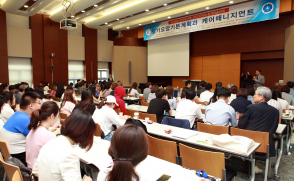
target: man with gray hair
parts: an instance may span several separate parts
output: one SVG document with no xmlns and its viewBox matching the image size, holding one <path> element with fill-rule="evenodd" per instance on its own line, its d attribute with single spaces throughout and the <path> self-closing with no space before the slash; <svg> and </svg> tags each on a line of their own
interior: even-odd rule
<svg viewBox="0 0 294 181">
<path fill-rule="evenodd" d="M 254 100 L 254 104 L 247 106 L 247 107 L 243 115 L 240 119 L 238 125 L 239 128 L 242 129 L 254 131 L 269 132 L 270 155 L 270 157 L 274 157 L 275 155 L 275 145 L 273 137 L 273 135 L 276 130 L 278 126 L 279 120 L 279 110 L 271 106 L 266 103 L 271 99 L 272 95 L 272 94 L 270 89 L 266 87 L 258 87 L 256 91 L 255 90 Z"/>
</svg>

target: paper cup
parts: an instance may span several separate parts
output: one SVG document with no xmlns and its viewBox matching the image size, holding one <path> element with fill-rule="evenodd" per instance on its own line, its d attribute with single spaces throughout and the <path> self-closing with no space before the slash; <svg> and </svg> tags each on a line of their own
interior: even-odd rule
<svg viewBox="0 0 294 181">
<path fill-rule="evenodd" d="M 138 111 L 137 113 L 136 111 L 134 114 L 134 117 L 138 117 L 139 115 Z"/>
<path fill-rule="evenodd" d="M 145 117 L 145 121 L 149 121 L 149 117 Z"/>
<path fill-rule="evenodd" d="M 290 110 L 285 110 L 285 112 L 287 115 L 290 114 Z"/>
<path fill-rule="evenodd" d="M 120 112 L 119 115 L 122 116 L 123 116 L 123 112 Z"/>
</svg>

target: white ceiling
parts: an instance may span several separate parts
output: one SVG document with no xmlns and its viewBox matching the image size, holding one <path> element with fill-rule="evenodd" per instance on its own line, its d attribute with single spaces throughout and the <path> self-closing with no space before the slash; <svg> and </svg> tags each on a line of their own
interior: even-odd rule
<svg viewBox="0 0 294 181">
<path fill-rule="evenodd" d="M 99 29 L 100 28 L 111 28 L 115 30 L 125 30 L 128 26 L 130 29 L 137 28 L 141 23 L 141 26 L 153 23 L 153 19 L 156 22 L 167 20 L 169 15 L 171 19 L 184 16 L 187 11 L 190 14 L 205 11 L 209 11 L 205 8 L 213 9 L 231 5 L 230 0 L 183 0 L 179 2 L 176 0 L 110 0 L 102 5 L 97 7 L 92 6 L 95 4 L 102 2 L 104 0 L 73 0 L 75 3 L 73 10 L 74 14 L 79 12 L 87 8 L 91 7 L 92 9 L 73 18 L 91 28 Z M 58 22 L 63 19 L 62 14 L 62 7 L 63 0 L 38 0 L 33 6 L 29 7 L 27 11 L 20 11 L 19 8 L 25 5 L 29 0 L 0 0 L 1 7 L 4 11 L 15 14 L 26 16 L 31 16 L 37 13 L 49 15 L 52 20 Z M 248 0 L 233 0 L 233 4 L 243 2 L 250 1 Z M 148 12 L 144 10 L 154 8 L 160 7 L 156 9 Z M 178 2 L 173 4 L 172 5 L 162 6 L 165 4 L 173 3 L 173 2 Z M 122 20 L 116 20 L 129 16 L 131 16 Z M 145 12 L 137 15 L 132 15 L 140 12 Z M 105 23 L 109 23 L 106 25 L 100 26 Z M 108 22 L 115 21 L 116 22 L 110 23 Z"/>
</svg>

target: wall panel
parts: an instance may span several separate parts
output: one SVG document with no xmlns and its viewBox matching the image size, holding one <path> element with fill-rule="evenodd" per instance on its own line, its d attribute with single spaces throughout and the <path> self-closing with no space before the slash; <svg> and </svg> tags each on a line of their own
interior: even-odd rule
<svg viewBox="0 0 294 181">
<path fill-rule="evenodd" d="M 7 39 L 7 33 L 6 16 L 6 12 L 1 9 L 0 10 L 0 47 L 0 65 L 1 63 L 0 70 L 0 83 L 2 83 L 9 82 L 8 65 L 8 56 Z"/>
<path fill-rule="evenodd" d="M 112 62 L 113 48 L 113 41 L 104 40 L 102 39 L 98 39 L 97 44 L 98 42 L 98 61 L 107 62 Z"/>
<path fill-rule="evenodd" d="M 283 77 L 285 82 L 289 81 L 293 81 L 294 79 L 294 50 L 294 25 L 291 26 L 285 30 L 286 34 L 285 41 L 284 62 L 284 68 Z"/>
<path fill-rule="evenodd" d="M 71 60 L 85 60 L 85 38 L 83 37 L 71 35 L 68 35 L 68 59 Z"/>
</svg>

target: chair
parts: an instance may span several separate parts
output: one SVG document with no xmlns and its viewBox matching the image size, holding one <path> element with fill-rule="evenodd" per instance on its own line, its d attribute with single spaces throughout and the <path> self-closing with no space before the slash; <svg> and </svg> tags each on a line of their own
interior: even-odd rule
<svg viewBox="0 0 294 181">
<path fill-rule="evenodd" d="M 232 136 L 236 135 L 241 136 L 243 136 L 251 139 L 258 143 L 259 143 L 262 145 L 255 151 L 258 152 L 267 154 L 265 156 L 255 155 L 255 158 L 259 160 L 266 161 L 265 171 L 265 175 L 264 180 L 265 181 L 267 180 L 267 176 L 270 177 L 270 170 L 271 166 L 269 154 L 269 133 L 267 132 L 251 131 L 235 128 L 231 127 L 230 130 Z"/>
<path fill-rule="evenodd" d="M 150 103 L 148 102 L 141 102 L 141 105 L 144 106 L 148 106 L 148 108 Z"/>
<path fill-rule="evenodd" d="M 206 110 L 207 109 L 201 109 L 202 114 L 205 114 Z"/>
<path fill-rule="evenodd" d="M 127 113 L 127 115 L 132 116 L 130 117 L 134 117 L 134 113 L 137 112 L 138 112 L 138 111 L 126 109 Z"/>
<path fill-rule="evenodd" d="M 10 181 L 23 181 L 23 180 L 19 167 L 9 164 L 5 162 L 2 156 L 2 153 L 0 156 L 0 161 L 2 164 L 8 177 Z M 18 178 L 18 180 L 13 180 L 13 176 L 14 178 Z M 14 176 L 17 175 L 19 176 Z"/>
<path fill-rule="evenodd" d="M 279 124 L 281 124 L 281 117 L 279 117 Z"/>
<path fill-rule="evenodd" d="M 229 130 L 228 126 L 224 126 L 214 125 L 208 124 L 197 122 L 197 125 L 198 131 L 207 133 L 219 135 L 222 134 L 229 134 Z"/>
<path fill-rule="evenodd" d="M 12 181 L 22 181 L 22 176 L 21 178 L 20 173 L 16 172 L 15 172 L 12 178 Z"/>
<path fill-rule="evenodd" d="M 61 113 L 60 111 L 60 118 L 63 119 L 67 119 L 68 117 L 69 116 L 65 113 Z"/>
<path fill-rule="evenodd" d="M 3 155 L 5 161 L 9 161 L 10 154 L 8 148 L 7 144 L 5 143 L 7 142 L 0 141 L 0 149 Z"/>
<path fill-rule="evenodd" d="M 65 121 L 65 119 L 60 119 L 60 124 L 62 125 Z"/>
<path fill-rule="evenodd" d="M 44 96 L 47 98 L 45 99 L 49 99 L 49 94 Z"/>
<path fill-rule="evenodd" d="M 114 108 L 114 110 L 119 116 L 120 111 L 121 112 L 120 108 Z"/>
<path fill-rule="evenodd" d="M 94 136 L 98 136 L 101 137 L 102 132 L 101 128 L 99 124 L 96 124 L 96 129 L 94 135 Z"/>
<path fill-rule="evenodd" d="M 191 129 L 189 120 L 185 119 L 179 119 L 173 118 L 166 116 L 163 119 L 162 124 L 164 124 L 178 127 L 182 128 Z"/>
<path fill-rule="evenodd" d="M 151 136 L 147 135 L 148 139 L 149 150 L 149 154 L 155 157 L 171 162 L 176 164 L 177 162 L 177 155 L 178 157 L 177 150 L 177 146 L 176 142 L 163 140 L 162 139 L 158 139 Z"/>
<path fill-rule="evenodd" d="M 145 97 L 143 96 L 139 96 L 141 105 L 142 105 L 142 102 L 145 102 Z"/>
<path fill-rule="evenodd" d="M 216 152 L 205 151 L 192 148 L 189 147 L 182 144 L 179 144 L 180 153 L 182 160 L 182 166 L 188 168 L 195 170 L 203 170 L 208 174 L 222 179 L 223 180 L 231 180 L 237 175 L 237 171 L 227 170 L 225 168 L 225 157 L 224 153 Z"/>
<path fill-rule="evenodd" d="M 134 97 L 134 95 L 130 95 L 128 94 L 129 97 Z"/>
<path fill-rule="evenodd" d="M 139 112 L 139 119 L 145 119 L 147 116 L 149 119 L 150 120 L 157 123 L 157 119 L 156 114 L 151 114 Z"/>
<path fill-rule="evenodd" d="M 56 97 L 55 96 L 55 101 L 60 102 L 60 98 Z"/>
</svg>

